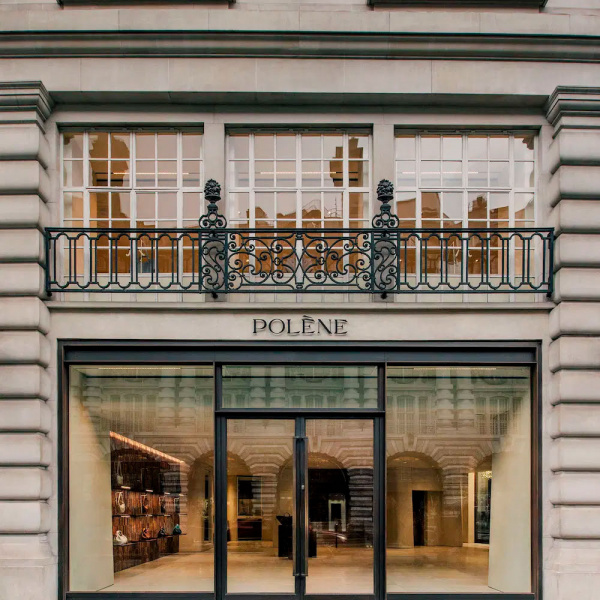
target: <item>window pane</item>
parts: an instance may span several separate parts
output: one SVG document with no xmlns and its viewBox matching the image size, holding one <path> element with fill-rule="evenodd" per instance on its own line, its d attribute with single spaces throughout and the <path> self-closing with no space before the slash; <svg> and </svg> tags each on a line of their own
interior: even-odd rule
<svg viewBox="0 0 600 600">
<path fill-rule="evenodd" d="M 421 160 L 439 160 L 441 157 L 441 140 L 440 136 L 421 136 Z"/>
<path fill-rule="evenodd" d="M 366 161 L 349 161 L 349 187 L 369 187 L 369 182 L 368 169 L 369 163 Z"/>
<path fill-rule="evenodd" d="M 183 187 L 200 187 L 201 184 L 200 179 L 200 162 L 197 160 L 186 160 L 182 162 L 183 172 Z"/>
<path fill-rule="evenodd" d="M 515 137 L 514 156 L 515 160 L 534 160 L 534 142 L 535 136 L 531 135 L 517 135 Z"/>
<path fill-rule="evenodd" d="M 318 161 L 302 161 L 302 185 L 308 187 L 321 187 L 321 163 Z"/>
<path fill-rule="evenodd" d="M 113 187 L 129 187 L 131 183 L 129 161 L 121 160 L 111 161 L 110 164 L 111 171 L 110 176 L 110 185 Z"/>
<path fill-rule="evenodd" d="M 377 368 L 373 366 L 320 366 L 316 365 L 248 366 L 223 365 L 223 408 L 345 408 L 377 409 Z M 324 333 L 345 327 L 345 324 L 330 318 L 302 318 L 290 322 L 290 327 L 304 331 L 307 336 L 320 331 Z M 287 320 L 274 318 L 266 320 L 265 331 L 277 335 L 285 330 L 288 326 Z M 258 334 L 262 331 L 263 323 L 258 318 L 255 324 Z"/>
<path fill-rule="evenodd" d="M 462 136 L 443 136 L 442 141 L 442 156 L 444 160 L 462 160 Z"/>
<path fill-rule="evenodd" d="M 90 193 L 90 209 L 91 227 L 104 227 L 108 226 L 109 208 L 109 197 L 108 193 Z"/>
<path fill-rule="evenodd" d="M 288 226 L 295 227 L 296 215 L 296 193 L 283 193 L 279 192 L 276 196 L 277 208 L 277 220 L 284 220 L 293 222 L 294 223 Z"/>
<path fill-rule="evenodd" d="M 489 183 L 490 187 L 509 187 L 509 162 L 490 162 L 490 181 Z"/>
<path fill-rule="evenodd" d="M 254 149 L 255 159 L 274 159 L 275 156 L 274 151 L 274 136 L 269 134 L 255 134 L 254 139 Z"/>
<path fill-rule="evenodd" d="M 64 219 L 83 219 L 83 193 L 64 193 Z"/>
<path fill-rule="evenodd" d="M 276 185 L 279 187 L 295 187 L 296 183 L 296 164 L 292 161 L 277 161 L 276 166 Z"/>
<path fill-rule="evenodd" d="M 323 137 L 323 156 L 325 160 L 334 159 L 339 159 L 343 158 L 343 139 L 341 135 L 331 134 L 325 134 Z"/>
<path fill-rule="evenodd" d="M 66 187 L 83 187 L 83 161 L 79 160 L 75 161 L 65 160 L 63 163 L 63 185 Z"/>
<path fill-rule="evenodd" d="M 416 140 L 415 136 L 403 136 L 401 135 L 396 137 L 395 141 L 396 145 L 396 158 L 403 160 L 414 160 L 416 155 L 415 152 L 416 152 L 415 147 Z"/>
<path fill-rule="evenodd" d="M 414 187 L 416 184 L 416 167 L 414 161 L 396 161 L 397 185 L 399 187 Z"/>
<path fill-rule="evenodd" d="M 275 218 L 275 193 L 270 193 L 258 192 L 255 194 L 256 214 L 256 219 L 267 219 L 271 220 Z"/>
<path fill-rule="evenodd" d="M 443 166 L 442 185 L 446 187 L 460 187 L 462 184 L 462 162 L 455 162 L 445 161 L 442 164 Z"/>
<path fill-rule="evenodd" d="M 302 134 L 301 139 L 301 150 L 303 159 L 320 159 L 322 155 L 321 142 L 321 136 L 317 134 Z"/>
<path fill-rule="evenodd" d="M 63 136 L 63 157 L 66 159 L 83 159 L 83 133 L 65 133 Z"/>
<path fill-rule="evenodd" d="M 202 155 L 202 135 L 199 133 L 183 133 L 182 138 L 182 150 L 184 159 L 200 159 Z"/>
<path fill-rule="evenodd" d="M 158 174 L 157 183 L 158 187 L 177 187 L 177 161 L 158 161 L 157 165 L 158 167 Z"/>
<path fill-rule="evenodd" d="M 488 138 L 485 136 L 468 136 L 467 145 L 468 158 L 471 160 L 479 160 L 481 159 L 486 160 L 488 157 L 488 153 L 487 148 Z"/>
<path fill-rule="evenodd" d="M 249 194 L 245 193 L 231 193 L 229 197 L 232 203 L 232 212 L 231 214 L 233 219 L 249 219 Z"/>
<path fill-rule="evenodd" d="M 157 141 L 158 159 L 177 159 L 177 136 L 173 133 L 159 133 L 157 136 Z"/>
<path fill-rule="evenodd" d="M 489 158 L 492 160 L 507 160 L 509 157 L 509 136 L 491 136 L 489 140 Z"/>
<path fill-rule="evenodd" d="M 156 212 L 156 193 L 138 193 L 136 197 L 137 209 L 137 227 L 143 227 L 154 226 L 157 217 Z"/>
<path fill-rule="evenodd" d="M 249 136 L 246 134 L 243 135 L 231 135 L 229 138 L 229 145 L 231 152 L 231 158 L 238 159 L 249 159 Z"/>
<path fill-rule="evenodd" d="M 210 366 L 178 367 L 137 367 L 133 366 L 91 367 L 70 368 L 69 392 L 70 476 L 69 496 L 70 542 L 70 591 L 153 592 L 175 588 L 179 591 L 213 591 L 213 562 L 214 509 L 213 375 Z M 124 248 L 117 263 L 125 265 L 129 259 Z M 182 577 L 182 566 L 194 573 L 189 577 Z"/>
<path fill-rule="evenodd" d="M 130 193 L 117 193 L 113 192 L 111 195 L 111 219 L 129 220 L 131 214 L 130 203 Z"/>
<path fill-rule="evenodd" d="M 183 219 L 193 219 L 197 220 L 200 216 L 203 209 L 202 204 L 202 200 L 203 196 L 198 193 L 183 193 Z"/>
<path fill-rule="evenodd" d="M 359 159 L 369 159 L 368 148 L 369 136 L 350 136 L 349 139 L 349 156 L 351 160 L 352 158 Z"/>
<path fill-rule="evenodd" d="M 440 174 L 441 164 L 439 161 L 421 161 L 421 187 L 439 187 L 441 184 L 441 172 Z"/>
<path fill-rule="evenodd" d="M 447 192 L 443 194 L 443 219 L 452 221 L 458 227 L 462 226 L 463 216 L 463 193 L 455 193 Z"/>
<path fill-rule="evenodd" d="M 514 198 L 515 206 L 515 220 L 533 220 L 535 215 L 534 212 L 534 194 L 521 194 L 517 193 Z"/>
<path fill-rule="evenodd" d="M 155 187 L 156 183 L 156 165 L 154 161 L 146 160 L 142 161 L 136 161 L 136 185 L 140 187 Z"/>
<path fill-rule="evenodd" d="M 396 193 L 395 212 L 400 221 L 399 227 L 404 228 L 409 228 L 414 227 L 416 215 L 416 199 L 414 194 L 408 193 Z"/>
<path fill-rule="evenodd" d="M 484 193 L 469 193 L 468 214 L 468 221 L 477 220 L 487 220 L 488 214 L 487 195 Z"/>
<path fill-rule="evenodd" d="M 321 219 L 321 193 L 302 193 L 302 219 Z"/>
<path fill-rule="evenodd" d="M 364 193 L 350 193 L 349 196 L 350 203 L 349 208 L 349 215 L 350 219 L 362 219 L 368 216 L 368 194 Z"/>
<path fill-rule="evenodd" d="M 509 220 L 509 194 L 495 193 L 490 193 L 490 219 L 495 220 Z"/>
<path fill-rule="evenodd" d="M 93 187 L 103 187 L 108 186 L 109 182 L 108 167 L 108 161 L 90 161 L 90 185 Z"/>
<path fill-rule="evenodd" d="M 155 140 L 155 135 L 152 133 L 136 133 L 135 139 L 136 143 L 136 157 L 142 159 L 151 159 L 156 157 Z"/>
<path fill-rule="evenodd" d="M 255 161 L 255 183 L 256 187 L 273 187 L 275 178 L 275 163 L 272 161 Z"/>
<path fill-rule="evenodd" d="M 233 176 L 233 185 L 236 187 L 249 187 L 249 162 L 245 161 L 235 161 L 230 163 L 232 168 Z"/>
<path fill-rule="evenodd" d="M 128 160 L 130 157 L 130 133 L 113 133 L 111 136 L 111 159 L 123 159 Z"/>
<path fill-rule="evenodd" d="M 295 134 L 278 134 L 276 137 L 276 158 L 281 159 L 295 159 L 296 155 L 296 138 Z"/>
<path fill-rule="evenodd" d="M 440 219 L 440 196 L 438 193 L 434 193 L 424 192 L 422 195 L 422 204 L 421 215 L 422 219 Z"/>
<path fill-rule="evenodd" d="M 476 187 L 488 187 L 488 163 L 483 161 L 479 162 L 468 162 L 468 185 Z"/>
<path fill-rule="evenodd" d="M 393 593 L 487 593 L 504 592 L 527 593 L 531 590 L 530 493 L 531 467 L 530 444 L 530 371 L 523 367 L 390 367 L 388 371 L 386 429 L 387 457 L 387 590 Z M 413 440 L 409 448 L 406 439 Z"/>
<path fill-rule="evenodd" d="M 343 198 L 341 194 L 334 194 L 327 193 L 323 194 L 324 212 L 324 219 L 343 219 Z"/>
<path fill-rule="evenodd" d="M 157 194 L 157 199 L 158 219 L 171 219 L 175 220 L 177 215 L 177 197 L 175 193 L 164 193 L 162 192 Z"/>
<path fill-rule="evenodd" d="M 534 162 L 515 162 L 514 169 L 515 167 L 515 187 L 520 188 L 534 188 Z"/>
<path fill-rule="evenodd" d="M 93 159 L 108 159 L 109 155 L 109 134 L 106 132 L 91 132 L 89 135 L 89 156 Z"/>
</svg>

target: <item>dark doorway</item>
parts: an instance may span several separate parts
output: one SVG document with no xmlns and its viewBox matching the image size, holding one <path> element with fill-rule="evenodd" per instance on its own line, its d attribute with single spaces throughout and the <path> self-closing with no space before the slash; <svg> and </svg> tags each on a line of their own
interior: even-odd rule
<svg viewBox="0 0 600 600">
<path fill-rule="evenodd" d="M 425 528 L 426 506 L 426 492 L 413 490 L 412 493 L 413 515 L 413 528 L 414 546 L 425 546 Z"/>
</svg>

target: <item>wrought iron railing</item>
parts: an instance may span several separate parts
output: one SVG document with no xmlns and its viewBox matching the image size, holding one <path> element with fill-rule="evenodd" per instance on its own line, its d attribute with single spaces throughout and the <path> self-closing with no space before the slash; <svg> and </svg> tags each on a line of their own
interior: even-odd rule
<svg viewBox="0 0 600 600">
<path fill-rule="evenodd" d="M 46 230 L 47 269 L 46 274 L 46 292 L 202 292 L 215 294 L 242 292 L 303 293 L 320 292 L 370 293 L 377 294 L 414 293 L 537 292 L 551 294 L 553 266 L 553 230 L 548 228 L 498 229 L 400 229 L 397 216 L 391 214 L 392 184 L 385 180 L 378 185 L 378 199 L 382 202 L 381 211 L 373 220 L 371 228 L 273 229 L 228 228 L 226 220 L 218 211 L 220 188 L 212 179 L 204 188 L 209 210 L 200 220 L 198 229 L 104 229 L 50 228 Z"/>
</svg>

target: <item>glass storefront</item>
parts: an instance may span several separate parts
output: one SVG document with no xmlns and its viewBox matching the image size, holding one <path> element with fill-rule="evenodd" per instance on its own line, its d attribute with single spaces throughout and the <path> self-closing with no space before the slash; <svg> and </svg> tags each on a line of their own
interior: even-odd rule
<svg viewBox="0 0 600 600">
<path fill-rule="evenodd" d="M 68 431 L 68 592 L 183 592 L 302 596 L 351 594 L 379 598 L 384 593 L 530 593 L 532 589 L 532 459 L 531 455 L 532 375 L 531 366 L 418 366 L 402 364 L 218 363 L 202 365 L 76 365 L 69 368 Z"/>
</svg>

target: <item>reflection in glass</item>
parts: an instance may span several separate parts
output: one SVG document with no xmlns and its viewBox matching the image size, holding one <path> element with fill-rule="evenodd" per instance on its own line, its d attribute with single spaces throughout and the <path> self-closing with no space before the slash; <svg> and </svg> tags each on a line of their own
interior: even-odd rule
<svg viewBox="0 0 600 600">
<path fill-rule="evenodd" d="M 306 583 L 308 594 L 344 593 L 349 594 L 373 594 L 373 422 L 369 420 L 307 420 L 308 451 L 308 575 Z"/>
<path fill-rule="evenodd" d="M 105 366 L 101 367 L 70 367 L 69 418 L 70 450 L 69 471 L 70 591 L 213 591 L 213 447 L 213 384 L 212 367 L 166 367 Z"/>
<path fill-rule="evenodd" d="M 373 366 L 302 366 L 298 365 L 264 366 L 242 366 L 224 365 L 223 370 L 223 408 L 230 408 L 367 408 L 377 408 L 377 368 Z M 264 323 L 265 330 L 276 334 L 281 333 L 289 327 L 292 331 L 303 330 L 305 335 L 319 331 L 333 331 L 344 325 L 332 319 L 308 319 L 274 319 Z M 263 328 L 261 320 L 257 318 L 255 328 Z"/>
<path fill-rule="evenodd" d="M 294 593 L 293 563 L 294 490 L 293 454 L 294 420 L 247 420 L 237 419 L 227 421 L 227 593 L 277 592 L 282 593 Z"/>
<path fill-rule="evenodd" d="M 439 593 L 445 592 L 484 593 L 498 592 L 525 593 L 531 590 L 530 506 L 530 371 L 525 367 L 397 367 L 388 367 L 386 433 L 387 459 L 387 586 L 388 592 Z"/>
</svg>

